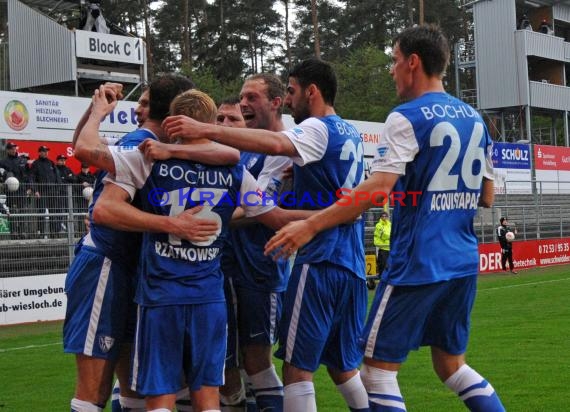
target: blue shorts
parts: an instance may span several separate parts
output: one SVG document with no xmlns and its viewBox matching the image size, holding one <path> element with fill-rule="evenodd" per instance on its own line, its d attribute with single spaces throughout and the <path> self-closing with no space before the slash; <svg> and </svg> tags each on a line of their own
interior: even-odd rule
<svg viewBox="0 0 570 412">
<path fill-rule="evenodd" d="M 365 280 L 358 277 L 345 268 L 326 262 L 315 264 L 295 265 L 286 292 L 283 317 L 279 329 L 279 347 L 276 356 L 298 368 L 313 372 L 322 364 L 340 371 L 349 371 L 359 366 L 362 360 L 363 353 L 358 339 L 362 334 L 367 308 L 367 290 Z"/>
<path fill-rule="evenodd" d="M 239 341 L 240 346 L 243 347 L 250 345 L 263 345 L 272 346 L 276 343 L 279 320 L 281 319 L 284 292 L 278 292 L 260 291 L 237 287 L 236 290 L 238 301 L 238 319 Z"/>
<path fill-rule="evenodd" d="M 240 352 L 238 338 L 238 301 L 237 295 L 232 277 L 224 275 L 224 292 L 226 301 L 227 315 L 227 351 L 225 361 L 225 369 L 240 368 Z"/>
<path fill-rule="evenodd" d="M 225 301 L 205 304 L 160 306 L 156 307 L 145 307 L 139 306 L 133 363 L 131 389 L 145 396 L 152 396 L 175 393 L 187 385 L 191 391 L 196 391 L 202 386 L 221 386 L 223 382 L 224 361 L 226 353 L 226 308 Z"/>
<path fill-rule="evenodd" d="M 68 353 L 76 353 L 103 359 L 116 359 L 119 353 L 121 344 L 129 340 L 127 334 L 129 320 L 134 326 L 136 313 L 133 309 L 137 306 L 133 303 L 135 274 L 136 269 L 111 260 L 106 257 L 93 247 L 83 245 L 69 268 L 65 283 L 65 289 L 67 296 L 66 315 L 63 330 L 64 351 Z"/>
<path fill-rule="evenodd" d="M 431 284 L 415 286 L 397 286 L 387 285 L 383 280 L 378 287 L 369 315 L 362 341 L 366 357 L 382 361 L 400 363 L 406 360 L 409 352 L 423 346 L 435 346 L 450 354 L 457 355 L 463 354 L 466 350 L 469 336 L 470 316 L 476 293 L 477 275 Z"/>
</svg>

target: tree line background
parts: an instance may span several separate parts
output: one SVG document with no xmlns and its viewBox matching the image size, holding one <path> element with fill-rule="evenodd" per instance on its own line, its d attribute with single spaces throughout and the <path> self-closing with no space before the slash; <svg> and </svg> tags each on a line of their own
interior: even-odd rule
<svg viewBox="0 0 570 412">
<path fill-rule="evenodd" d="M 339 82 L 336 109 L 345 118 L 372 121 L 384 121 L 388 113 L 398 102 L 389 72 L 390 59 L 389 52 L 393 35 L 404 28 L 422 21 L 439 25 L 449 38 L 451 47 L 458 41 L 472 39 L 471 14 L 460 6 L 461 0 L 405 0 L 134 0 L 101 0 L 101 8 L 106 19 L 111 25 L 146 40 L 149 78 L 161 72 L 178 72 L 191 76 L 198 86 L 217 100 L 239 92 L 244 78 L 251 73 L 270 72 L 282 76 L 285 81 L 289 69 L 305 58 L 317 56 L 332 63 L 336 69 Z M 455 78 L 452 66 L 445 80 L 448 92 L 455 93 Z"/>
</svg>

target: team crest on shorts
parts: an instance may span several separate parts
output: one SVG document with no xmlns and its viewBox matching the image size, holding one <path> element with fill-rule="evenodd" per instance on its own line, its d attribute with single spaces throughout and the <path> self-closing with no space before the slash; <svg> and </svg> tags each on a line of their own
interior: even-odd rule
<svg viewBox="0 0 570 412">
<path fill-rule="evenodd" d="M 113 337 L 107 336 L 100 336 L 99 339 L 99 345 L 102 352 L 105 353 L 109 352 L 114 344 L 115 340 Z"/>
</svg>

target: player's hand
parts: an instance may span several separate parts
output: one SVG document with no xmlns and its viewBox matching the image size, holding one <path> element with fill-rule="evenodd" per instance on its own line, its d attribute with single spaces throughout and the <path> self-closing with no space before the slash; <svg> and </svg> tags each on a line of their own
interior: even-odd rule
<svg viewBox="0 0 570 412">
<path fill-rule="evenodd" d="M 143 141 L 138 147 L 140 151 L 144 154 L 145 158 L 150 161 L 165 160 L 172 158 L 168 145 L 149 138 Z"/>
<path fill-rule="evenodd" d="M 269 240 L 265 246 L 264 255 L 272 255 L 273 260 L 287 259 L 301 247 L 310 241 L 316 234 L 310 224 L 305 220 L 299 220 L 288 224 L 282 228 Z"/>
<path fill-rule="evenodd" d="M 116 100 L 119 100 L 123 99 L 123 85 L 119 83 L 109 82 L 107 82 L 102 85 L 104 86 L 106 91 L 112 92 Z"/>
<path fill-rule="evenodd" d="M 172 234 L 182 239 L 184 239 L 194 243 L 207 241 L 219 233 L 219 224 L 214 220 L 201 218 L 196 216 L 203 208 L 202 206 L 197 206 L 187 210 L 174 217 L 175 221 L 175 230 Z"/>
<path fill-rule="evenodd" d="M 113 111 L 117 104 L 116 95 L 112 89 L 106 90 L 105 86 L 101 86 L 97 89 L 96 89 L 92 98 L 92 105 L 91 114 L 102 118 L 104 117 Z"/>
<path fill-rule="evenodd" d="M 183 115 L 168 116 L 162 123 L 162 127 L 171 141 L 178 139 L 198 139 L 205 136 L 202 134 L 205 124 Z"/>
</svg>

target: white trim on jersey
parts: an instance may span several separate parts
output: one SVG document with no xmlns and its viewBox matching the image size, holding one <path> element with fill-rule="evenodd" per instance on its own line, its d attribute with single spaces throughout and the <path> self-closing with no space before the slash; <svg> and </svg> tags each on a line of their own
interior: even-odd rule
<svg viewBox="0 0 570 412">
<path fill-rule="evenodd" d="M 486 155 L 485 168 L 483 174 L 484 178 L 488 180 L 494 180 L 494 170 L 492 158 L 493 147 L 492 144 L 488 146 Z"/>
<path fill-rule="evenodd" d="M 376 340 L 380 325 L 389 299 L 395 287 L 387 284 L 383 294 L 382 299 L 377 311 L 374 315 L 374 319 L 368 338 L 366 345 L 364 356 L 369 358 L 373 357 Z"/>
<path fill-rule="evenodd" d="M 273 191 L 276 189 L 273 187 L 268 187 L 271 183 L 273 178 L 277 180 L 282 183 L 283 181 L 283 171 L 293 164 L 291 158 L 283 156 L 266 156 L 264 162 L 263 167 L 257 178 L 259 188 L 263 191 Z"/>
<path fill-rule="evenodd" d="M 244 166 L 242 182 L 241 181 L 240 196 L 241 196 L 240 203 L 244 210 L 246 217 L 254 217 L 268 212 L 277 206 L 271 201 L 264 202 L 263 198 L 262 198 L 258 183 L 248 170 Z M 259 193 L 258 204 L 253 205 L 250 197 L 248 196 L 253 192 Z"/>
<path fill-rule="evenodd" d="M 371 173 L 378 172 L 386 172 L 400 175 L 404 175 L 407 163 L 412 162 L 419 150 L 419 148 L 413 127 L 410 121 L 400 113 L 396 112 L 392 112 L 387 118 L 384 129 L 384 133 L 379 142 L 371 167 Z"/>
<path fill-rule="evenodd" d="M 115 184 L 127 191 L 133 200 L 136 191 L 144 186 L 148 177 L 151 174 L 154 161 L 147 160 L 139 150 L 121 150 L 117 147 L 119 150 L 110 150 L 115 164 L 116 173 L 114 177 L 108 174 L 104 179 L 105 183 L 110 182 Z M 241 182 L 239 203 L 243 208 L 247 217 L 254 217 L 268 212 L 276 206 L 273 202 L 264 202 L 261 195 L 261 191 L 257 182 L 253 176 L 243 166 L 243 177 Z M 255 203 L 250 197 L 252 193 L 256 193 L 259 197 Z"/>
<path fill-rule="evenodd" d="M 93 348 L 95 344 L 96 335 L 101 314 L 102 303 L 104 298 L 112 263 L 111 260 L 105 257 L 100 272 L 91 312 L 85 343 L 84 354 L 88 356 L 93 356 Z"/>
<path fill-rule="evenodd" d="M 114 179 L 109 173 L 104 179 L 104 183 L 111 182 L 126 190 L 132 200 L 135 196 L 136 190 L 142 187 L 151 171 L 154 162 L 148 161 L 139 150 L 125 150 L 119 146 L 114 146 L 109 148 L 114 161 L 116 173 Z"/>
<path fill-rule="evenodd" d="M 310 117 L 302 122 L 296 127 L 283 132 L 290 140 L 297 150 L 298 156 L 292 158 L 293 162 L 299 166 L 301 166 L 321 160 L 326 152 L 328 144 L 328 130 L 326 124 L 319 119 L 314 117 Z"/>
<path fill-rule="evenodd" d="M 291 363 L 291 361 L 294 349 L 300 314 L 304 292 L 306 282 L 309 268 L 309 264 L 304 264 L 300 275 L 300 279 L 298 284 L 292 313 L 287 336 L 285 359 L 286 362 Z"/>
</svg>

